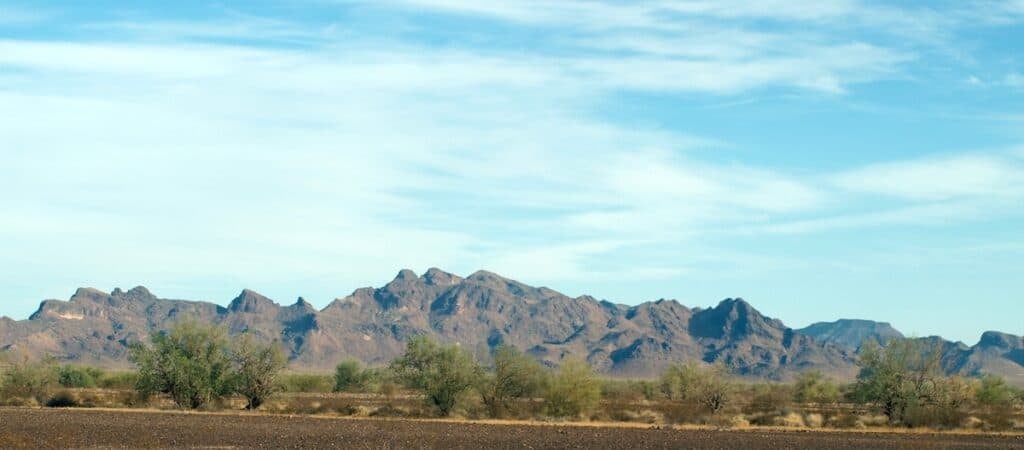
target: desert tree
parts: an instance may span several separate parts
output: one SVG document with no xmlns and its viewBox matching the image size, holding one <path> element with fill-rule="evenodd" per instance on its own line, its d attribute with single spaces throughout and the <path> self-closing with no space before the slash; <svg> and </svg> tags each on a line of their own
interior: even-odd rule
<svg viewBox="0 0 1024 450">
<path fill-rule="evenodd" d="M 469 353 L 454 345 L 442 345 L 424 336 L 415 336 L 408 342 L 406 352 L 391 363 L 390 367 L 398 379 L 404 381 L 408 386 L 422 390 L 428 403 L 436 407 L 442 416 L 448 416 L 456 405 L 459 398 L 478 383 L 482 370 Z"/>
<path fill-rule="evenodd" d="M 287 359 L 277 342 L 266 345 L 261 345 L 256 343 L 250 334 L 246 333 L 239 336 L 232 346 L 233 382 L 234 391 L 247 400 L 246 409 L 254 410 L 258 408 L 272 395 L 279 389 L 279 374 L 287 365 Z"/>
<path fill-rule="evenodd" d="M 501 417 L 510 407 L 514 399 L 531 396 L 539 392 L 543 385 L 546 373 L 542 367 L 536 359 L 519 351 L 515 348 L 507 345 L 501 345 L 496 348 L 493 355 L 494 363 L 494 372 L 481 377 L 478 389 L 482 400 L 492 417 Z"/>
<path fill-rule="evenodd" d="M 138 367 L 139 377 L 135 386 L 144 397 L 154 393 L 166 393 L 178 406 L 195 409 L 231 393 L 233 389 L 232 357 L 224 329 L 200 324 L 192 320 L 184 320 L 174 325 L 169 331 L 152 333 L 149 344 L 137 343 L 131 347 L 129 357 Z"/>
<path fill-rule="evenodd" d="M 862 347 L 858 359 L 859 371 L 853 392 L 854 398 L 859 401 L 878 405 L 883 413 L 894 423 L 907 423 L 907 412 L 942 403 L 956 407 L 960 406 L 963 389 L 959 381 L 945 379 L 941 374 L 941 349 L 936 346 L 929 346 L 921 339 L 893 339 L 883 347 L 869 341 Z"/>
</svg>

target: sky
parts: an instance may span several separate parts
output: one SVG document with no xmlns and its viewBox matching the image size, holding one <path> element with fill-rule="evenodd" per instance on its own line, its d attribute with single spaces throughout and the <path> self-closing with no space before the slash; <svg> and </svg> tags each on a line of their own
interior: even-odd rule
<svg viewBox="0 0 1024 450">
<path fill-rule="evenodd" d="M 482 268 L 528 283 L 628 304 L 668 297 L 702 308 L 736 296 L 793 327 L 842 318 L 881 319 L 916 337 L 936 334 L 973 344 L 985 329 L 1024 334 L 1024 1 L 965 0 L 920 2 L 679 0 L 617 1 L 322 0 L 207 2 L 0 1 L 0 314 L 25 319 L 43 298 L 68 298 L 79 285 L 105 289 L 144 285 L 159 296 L 226 303 L 246 287 L 287 304 L 302 296 L 319 307 L 360 287 L 384 285 L 400 270 L 438 267 L 464 276 Z"/>
</svg>

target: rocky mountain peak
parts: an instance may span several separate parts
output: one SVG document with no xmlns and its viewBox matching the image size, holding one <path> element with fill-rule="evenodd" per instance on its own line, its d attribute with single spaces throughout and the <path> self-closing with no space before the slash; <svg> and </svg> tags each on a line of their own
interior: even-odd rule
<svg viewBox="0 0 1024 450">
<path fill-rule="evenodd" d="M 424 274 L 422 278 L 427 284 L 443 286 L 456 284 L 462 281 L 462 278 L 456 275 L 449 273 L 437 268 L 429 268 Z"/>
<path fill-rule="evenodd" d="M 83 287 L 77 289 L 70 299 L 71 302 L 89 301 L 96 302 L 105 300 L 110 294 L 95 288 L 87 287 Z"/>
<path fill-rule="evenodd" d="M 244 289 L 236 298 L 232 300 L 227 309 L 233 312 L 260 313 L 279 308 L 277 304 L 268 298 L 256 292 L 249 289 Z"/>
<path fill-rule="evenodd" d="M 774 325 L 742 298 L 729 298 L 721 301 L 716 307 L 704 310 L 695 311 L 690 320 L 691 333 L 701 337 L 740 339 L 753 334 L 765 335 L 772 334 L 766 329 Z"/>
<path fill-rule="evenodd" d="M 1024 348 L 1024 339 L 1021 337 L 1006 333 L 994 331 L 985 331 L 982 335 L 977 346 L 982 348 L 991 347 L 1005 349 Z"/>
<path fill-rule="evenodd" d="M 403 282 L 415 281 L 419 279 L 415 272 L 409 269 L 402 269 L 396 276 L 393 281 L 405 281 Z"/>
</svg>

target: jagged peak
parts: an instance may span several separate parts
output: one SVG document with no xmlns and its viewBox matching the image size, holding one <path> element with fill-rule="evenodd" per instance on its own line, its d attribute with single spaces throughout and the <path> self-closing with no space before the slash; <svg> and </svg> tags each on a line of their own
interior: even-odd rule
<svg viewBox="0 0 1024 450">
<path fill-rule="evenodd" d="M 258 312 L 271 307 L 279 307 L 277 303 L 259 293 L 249 289 L 243 289 L 241 293 L 230 303 L 228 310 L 235 312 Z"/>
<path fill-rule="evenodd" d="M 394 279 L 396 281 L 414 281 L 420 279 L 413 270 L 407 269 L 401 269 Z"/>
<path fill-rule="evenodd" d="M 315 307 L 310 303 L 300 296 L 296 301 L 291 307 L 295 309 L 299 309 L 307 311 L 316 311 Z"/>
<path fill-rule="evenodd" d="M 127 292 L 118 287 L 111 292 L 110 296 L 115 297 L 140 298 L 157 298 L 145 287 L 140 285 L 130 289 Z"/>
<path fill-rule="evenodd" d="M 435 267 L 431 267 L 424 273 L 422 277 L 428 284 L 435 285 L 446 285 L 455 284 L 463 280 L 458 276 Z"/>
</svg>

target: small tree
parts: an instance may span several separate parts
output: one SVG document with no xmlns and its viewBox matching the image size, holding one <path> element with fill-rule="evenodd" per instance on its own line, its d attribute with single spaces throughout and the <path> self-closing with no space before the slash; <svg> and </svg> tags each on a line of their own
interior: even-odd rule
<svg viewBox="0 0 1024 450">
<path fill-rule="evenodd" d="M 554 376 L 552 377 L 545 396 L 545 409 L 549 415 L 556 417 L 579 417 L 590 413 L 598 404 L 600 400 L 600 383 L 590 366 L 581 360 L 571 359 L 563 362 Z"/>
<path fill-rule="evenodd" d="M 279 345 L 273 344 L 262 346 L 255 343 L 250 335 L 246 334 L 240 336 L 234 347 L 232 354 L 233 365 L 235 370 L 233 383 L 236 393 L 243 396 L 247 401 L 246 409 L 253 410 L 258 408 L 272 395 L 279 389 L 278 376 L 287 364 L 287 360 Z"/>
<path fill-rule="evenodd" d="M 233 381 L 231 353 L 226 340 L 226 332 L 221 328 L 201 325 L 189 319 L 178 323 L 168 332 L 156 332 L 151 337 L 151 346 L 139 342 L 130 349 L 130 360 L 139 367 L 139 377 L 136 388 L 144 396 L 154 393 L 166 393 L 181 407 L 196 409 L 211 401 L 232 393 Z"/>
<path fill-rule="evenodd" d="M 482 400 L 492 417 L 501 417 L 510 407 L 513 399 L 526 397 L 537 393 L 543 385 L 545 372 L 539 363 L 533 358 L 520 352 L 512 346 L 502 345 L 495 349 L 494 356 L 494 373 L 481 378 L 481 382 L 478 387 Z"/>
<path fill-rule="evenodd" d="M 447 416 L 454 408 L 460 396 L 477 384 L 482 371 L 470 354 L 455 346 L 443 346 L 423 336 L 417 336 L 408 341 L 406 353 L 391 363 L 391 368 L 399 379 L 403 380 L 408 386 L 423 390 L 428 403 L 438 408 L 440 415 Z"/>
<path fill-rule="evenodd" d="M 357 360 L 351 359 L 340 362 L 336 367 L 334 380 L 335 382 L 333 390 L 337 392 L 349 391 L 355 387 L 362 385 L 366 374 Z"/>
<path fill-rule="evenodd" d="M 858 363 L 860 370 L 854 388 L 854 398 L 860 401 L 879 405 L 882 411 L 892 422 L 913 425 L 921 422 L 917 419 L 932 412 L 927 409 L 932 407 L 957 408 L 962 404 L 963 383 L 942 377 L 939 372 L 941 355 L 938 348 L 925 348 L 920 340 L 908 339 L 893 339 L 883 348 L 869 341 L 862 348 Z M 908 420 L 907 411 L 913 411 L 915 416 L 913 421 Z"/>
</svg>

